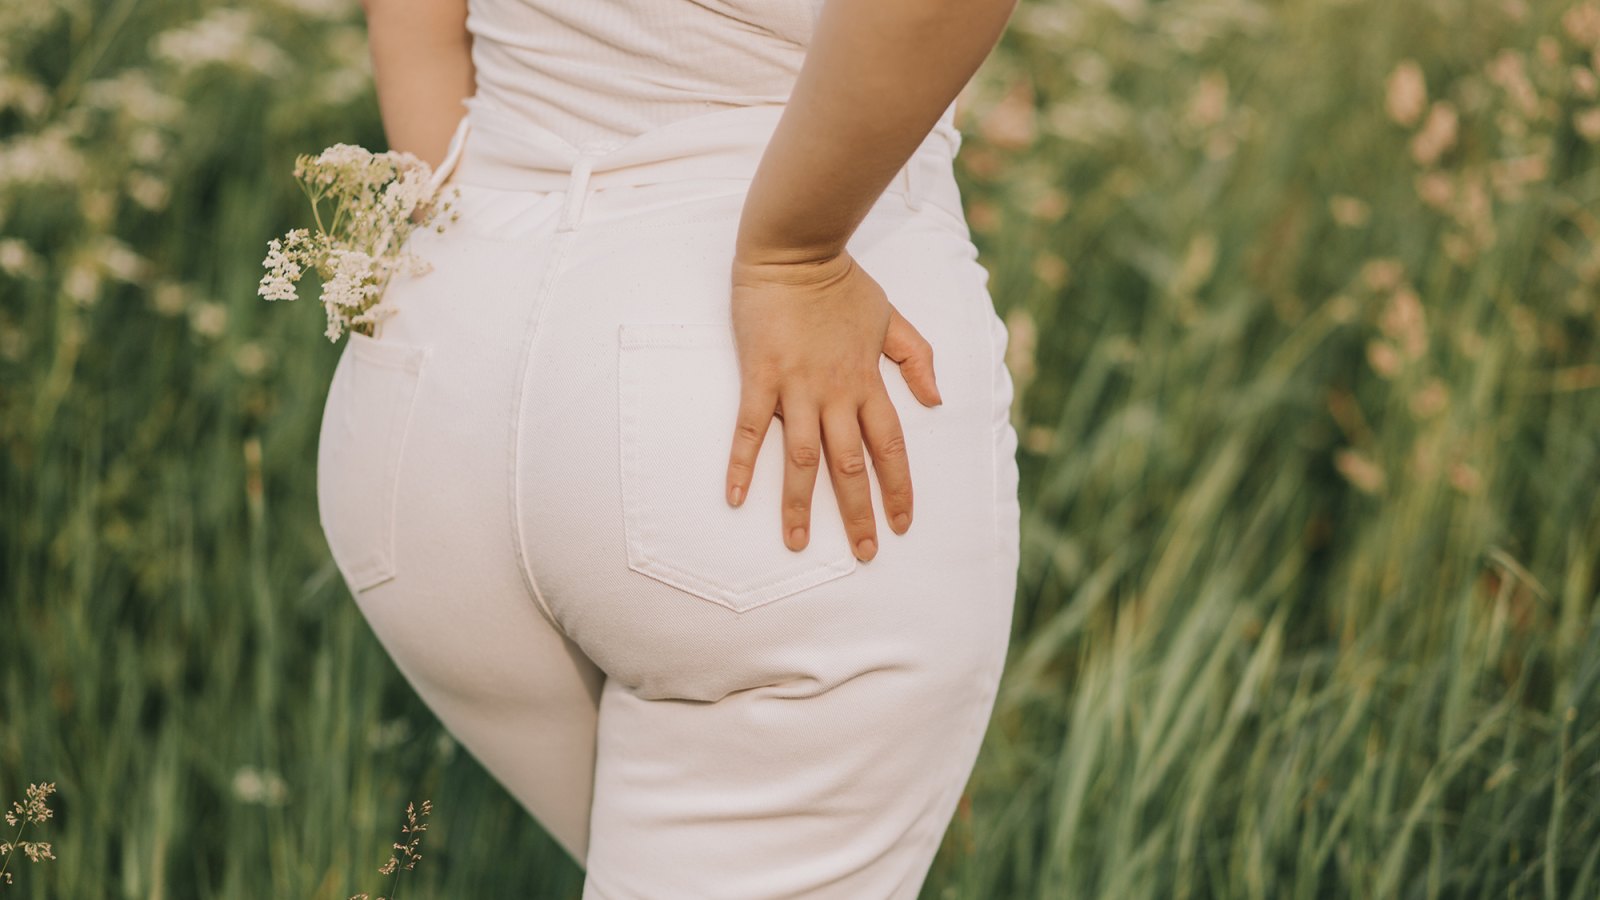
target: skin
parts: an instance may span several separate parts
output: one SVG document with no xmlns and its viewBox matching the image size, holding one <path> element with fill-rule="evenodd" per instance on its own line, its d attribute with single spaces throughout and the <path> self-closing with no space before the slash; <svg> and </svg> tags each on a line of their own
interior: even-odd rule
<svg viewBox="0 0 1600 900">
<path fill-rule="evenodd" d="M 783 421 L 785 468 L 782 502 L 785 545 L 798 552 L 808 544 L 815 480 L 825 460 L 847 534 L 858 559 L 868 562 L 877 554 L 877 534 L 866 460 L 870 453 L 890 528 L 902 535 L 910 528 L 914 494 L 901 423 L 879 372 L 881 354 L 895 361 L 915 398 L 929 407 L 940 404 L 931 346 L 889 301 L 884 290 L 850 255 L 844 246 L 888 185 L 997 43 L 1017 0 L 829 0 L 823 8 L 789 101 L 758 168 L 744 204 L 732 270 L 731 312 L 741 371 L 741 401 L 733 431 L 726 481 L 727 502 L 738 507 L 747 497 L 757 456 L 774 416 Z M 438 166 L 474 85 L 466 0 L 364 0 L 379 105 L 389 145 Z"/>
<path fill-rule="evenodd" d="M 760 446 L 775 413 L 782 419 L 786 461 L 782 501 L 784 538 L 791 551 L 807 546 L 814 484 L 824 455 L 845 528 L 858 560 L 869 561 L 877 554 L 877 536 L 864 451 L 871 454 L 890 528 L 903 535 L 912 523 L 913 493 L 903 431 L 879 370 L 880 353 L 896 361 L 914 396 L 927 406 L 939 405 L 931 345 L 894 309 L 881 286 L 855 262 L 844 245 L 890 182 L 993 48 L 1015 6 L 1014 0 L 832 0 L 824 5 L 791 97 L 752 182 L 742 214 L 733 269 L 732 316 L 743 384 L 727 474 L 728 502 L 738 506 L 746 497 Z"/>
<path fill-rule="evenodd" d="M 466 27 L 468 9 L 466 0 L 363 0 L 376 88 L 384 129 L 391 149 L 411 152 L 435 168 L 443 161 L 451 137 L 464 111 L 461 102 L 475 92 L 475 73 L 471 58 L 471 37 Z"/>
</svg>

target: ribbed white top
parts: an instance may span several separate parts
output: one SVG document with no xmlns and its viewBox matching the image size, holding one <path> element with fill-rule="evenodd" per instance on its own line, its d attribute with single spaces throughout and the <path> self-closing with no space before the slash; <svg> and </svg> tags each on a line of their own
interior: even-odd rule
<svg viewBox="0 0 1600 900">
<path fill-rule="evenodd" d="M 469 0 L 468 26 L 479 97 L 578 146 L 614 146 L 635 135 L 668 122 L 729 107 L 787 103 L 824 0 Z M 954 102 L 934 128 L 954 134 Z"/>
</svg>

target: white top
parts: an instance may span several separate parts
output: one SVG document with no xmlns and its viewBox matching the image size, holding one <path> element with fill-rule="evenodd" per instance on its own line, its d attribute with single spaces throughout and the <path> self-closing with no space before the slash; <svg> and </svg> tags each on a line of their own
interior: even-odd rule
<svg viewBox="0 0 1600 900">
<path fill-rule="evenodd" d="M 802 64 L 824 0 L 469 0 L 468 27 L 479 97 L 578 146 L 614 146 L 635 135 L 668 122 L 729 107 L 786 103 Z M 953 102 L 933 129 L 955 133 Z"/>
</svg>

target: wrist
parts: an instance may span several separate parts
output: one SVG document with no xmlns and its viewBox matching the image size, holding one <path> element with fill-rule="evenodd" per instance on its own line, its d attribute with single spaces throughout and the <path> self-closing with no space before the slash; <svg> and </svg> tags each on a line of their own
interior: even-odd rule
<svg viewBox="0 0 1600 900">
<path fill-rule="evenodd" d="M 760 264 L 801 264 L 825 262 L 840 255 L 844 251 L 845 239 L 835 239 L 831 229 L 819 227 L 820 223 L 812 222 L 810 228 L 772 214 L 772 203 L 761 203 L 753 197 L 748 197 L 741 213 L 735 241 L 735 256 L 737 260 Z"/>
<path fill-rule="evenodd" d="M 765 285 L 782 284 L 795 286 L 824 284 L 836 280 L 846 273 L 855 263 L 844 250 L 831 251 L 813 248 L 777 247 L 748 247 L 736 251 L 732 267 L 732 280 L 735 285 Z"/>
<path fill-rule="evenodd" d="M 734 255 L 735 264 L 743 266 L 793 265 L 801 266 L 826 264 L 835 260 L 845 252 L 842 244 L 775 241 L 754 238 L 741 231 L 736 241 Z"/>
</svg>

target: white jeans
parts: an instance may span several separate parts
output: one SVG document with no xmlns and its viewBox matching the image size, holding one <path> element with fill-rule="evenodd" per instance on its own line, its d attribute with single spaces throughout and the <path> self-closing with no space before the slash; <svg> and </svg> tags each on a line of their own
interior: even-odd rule
<svg viewBox="0 0 1600 900">
<path fill-rule="evenodd" d="M 786 549 L 781 533 L 782 420 L 772 421 L 744 506 L 728 507 L 723 485 L 740 387 L 729 315 L 730 267 L 743 196 L 782 107 L 749 107 L 709 113 L 652 130 L 618 147 L 575 148 L 474 101 L 453 145 L 462 216 L 442 233 L 420 232 L 409 246 L 433 271 L 392 281 L 386 301 L 398 310 L 375 339 L 352 334 L 331 379 L 317 459 L 321 522 L 335 562 L 383 647 L 443 724 L 586 869 L 585 900 L 759 900 L 789 897 L 910 900 L 917 895 L 975 762 L 1006 656 L 1018 564 L 1019 513 L 1005 336 L 962 214 L 949 142 L 932 134 L 854 234 L 848 249 L 933 347 L 942 407 L 922 407 L 886 356 L 880 368 L 902 422 L 915 492 L 915 520 L 903 537 L 886 527 L 875 473 L 871 478 L 880 552 L 859 564 L 847 544 L 826 468 L 817 477 L 810 544 L 800 553 Z"/>
</svg>

